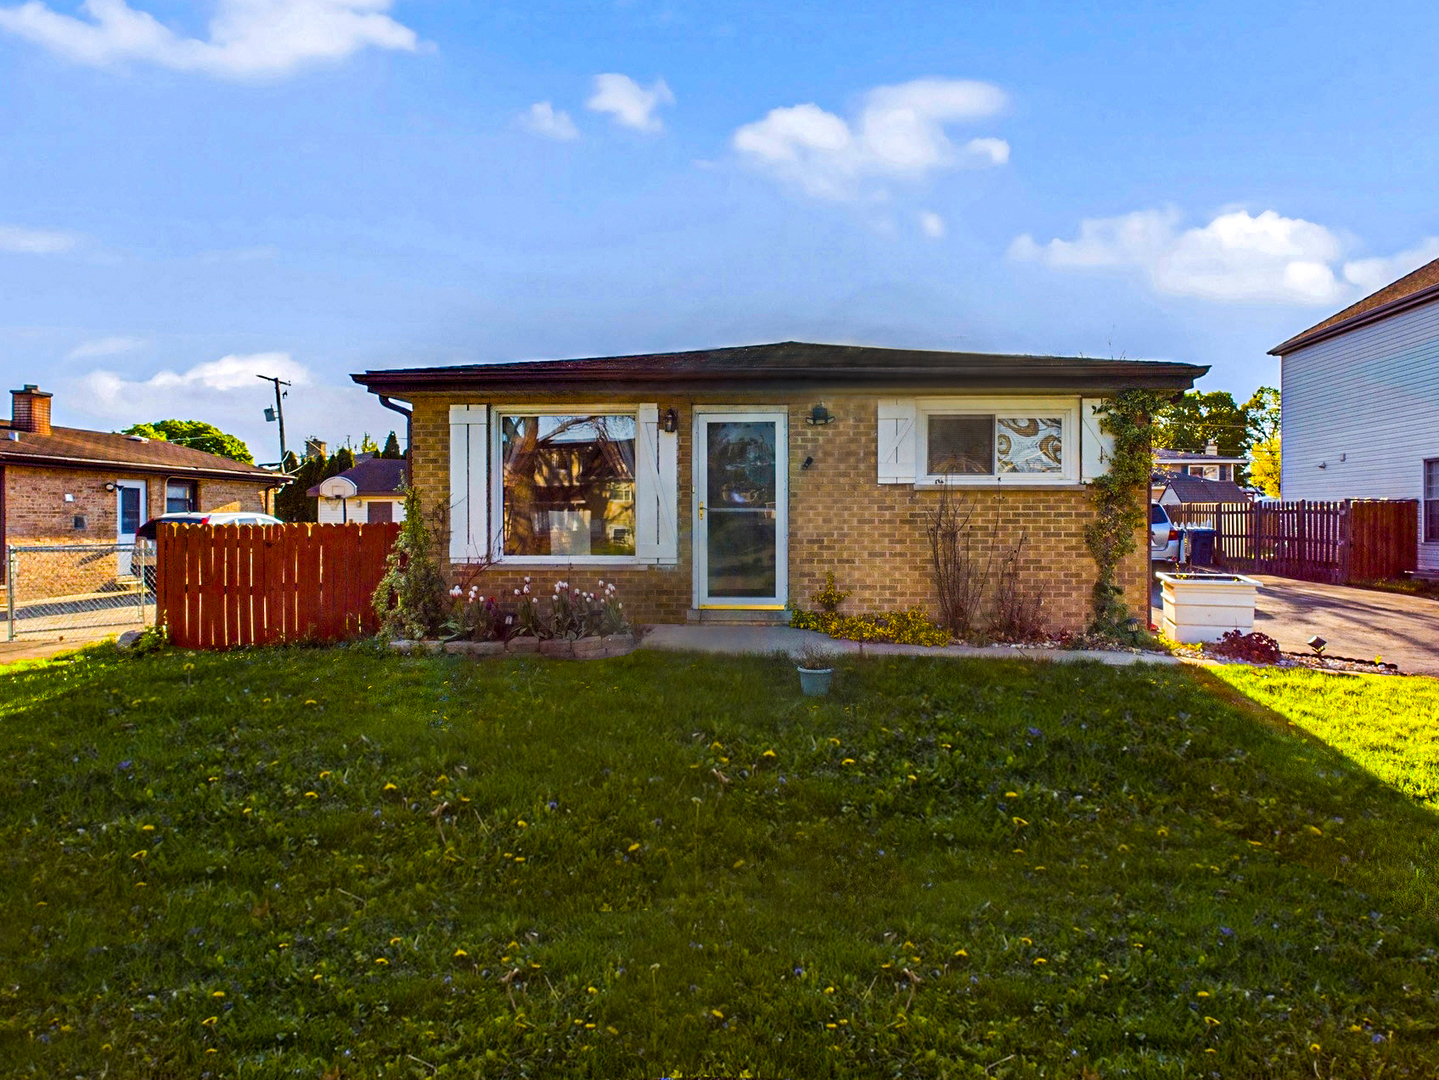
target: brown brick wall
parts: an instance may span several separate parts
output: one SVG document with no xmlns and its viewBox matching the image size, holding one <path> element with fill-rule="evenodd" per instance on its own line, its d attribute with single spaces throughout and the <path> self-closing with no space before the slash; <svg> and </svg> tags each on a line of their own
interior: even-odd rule
<svg viewBox="0 0 1439 1080">
<path fill-rule="evenodd" d="M 811 394 L 789 400 L 789 590 L 792 603 L 811 607 L 810 596 L 823 586 L 826 571 L 833 570 L 839 588 L 852 591 L 844 611 L 887 610 L 916 606 L 933 613 L 936 607 L 924 524 L 940 495 L 904 484 L 880 485 L 876 479 L 876 397 L 824 394 L 822 399 L 836 419 L 829 425 L 811 426 L 804 422 L 819 395 Z M 974 533 L 1006 551 L 1024 536 L 1020 581 L 1043 596 L 1045 616 L 1052 629 L 1080 629 L 1088 622 L 1095 569 L 1082 535 L 1092 513 L 1088 492 L 1081 488 L 1016 489 L 969 489 L 964 496 L 974 507 Z M 527 573 L 546 590 L 561 576 L 590 589 L 599 578 L 618 582 L 633 619 L 638 622 L 682 622 L 691 606 L 692 411 L 689 402 L 661 397 L 660 412 L 673 407 L 679 412 L 679 559 L 676 566 L 563 570 L 555 567 L 505 566 L 477 574 L 465 567 L 451 568 L 456 580 L 476 580 L 486 592 L 510 593 Z M 428 506 L 448 495 L 448 405 L 480 399 L 417 395 L 414 402 L 413 478 Z M 1149 568 L 1147 530 L 1122 570 L 1121 579 L 1130 608 L 1147 621 Z M 703 398 L 704 404 L 773 404 L 773 399 L 716 395 Z M 442 522 L 437 539 L 442 553 L 447 549 L 447 531 Z M 612 400 L 656 400 L 653 394 Z M 814 458 L 810 469 L 801 468 L 806 457 Z M 593 404 L 593 394 L 577 400 Z"/>
<path fill-rule="evenodd" d="M 3 466 L 5 528 L 3 538 L 6 545 L 115 544 L 117 536 L 118 499 L 115 491 L 105 491 L 105 484 L 123 480 L 146 482 L 146 504 L 141 521 L 164 513 L 165 476 L 121 471 L 105 472 L 12 465 Z M 267 513 L 273 496 L 251 483 L 199 479 L 199 506 L 206 510 L 248 510 Z M 45 575 L 29 575 L 25 597 L 52 595 L 56 588 L 67 593 L 95 591 L 115 579 L 115 563 L 91 559 L 83 561 L 89 572 L 77 576 L 66 570 L 64 585 L 45 580 Z M 76 515 L 85 517 L 84 529 L 73 528 Z M 0 558 L 0 581 L 4 580 L 5 561 Z M 75 561 L 50 559 L 57 566 Z M 74 496 L 71 502 L 64 500 L 67 494 Z"/>
</svg>

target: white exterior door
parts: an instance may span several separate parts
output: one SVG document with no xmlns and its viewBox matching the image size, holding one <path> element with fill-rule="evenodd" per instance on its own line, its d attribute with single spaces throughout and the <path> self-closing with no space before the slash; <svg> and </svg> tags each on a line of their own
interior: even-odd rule
<svg viewBox="0 0 1439 1080">
<path fill-rule="evenodd" d="M 121 577 L 133 577 L 132 556 L 138 530 L 144 520 L 147 501 L 146 483 L 142 481 L 118 481 L 114 484 L 117 503 L 117 543 L 121 545 L 117 557 L 117 575 Z"/>
<path fill-rule="evenodd" d="M 787 418 L 783 410 L 713 411 L 696 408 L 694 438 L 694 550 L 695 602 L 698 608 L 759 609 L 783 608 L 787 602 Z"/>
</svg>

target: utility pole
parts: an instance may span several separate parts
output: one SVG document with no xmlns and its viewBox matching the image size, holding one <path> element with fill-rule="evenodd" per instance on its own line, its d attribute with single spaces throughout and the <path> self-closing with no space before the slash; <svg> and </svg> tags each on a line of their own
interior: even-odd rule
<svg viewBox="0 0 1439 1080">
<path fill-rule="evenodd" d="M 257 375 L 261 380 L 273 382 L 275 391 L 275 410 L 265 409 L 266 419 L 277 421 L 280 447 L 279 465 L 283 471 L 286 454 L 286 445 L 282 403 L 283 395 L 280 388 L 284 386 L 289 387 L 291 383 L 272 376 Z"/>
</svg>

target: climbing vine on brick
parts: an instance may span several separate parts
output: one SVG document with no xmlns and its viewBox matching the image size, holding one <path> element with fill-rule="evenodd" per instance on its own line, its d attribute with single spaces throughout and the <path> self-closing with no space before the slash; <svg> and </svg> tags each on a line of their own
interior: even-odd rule
<svg viewBox="0 0 1439 1080">
<path fill-rule="evenodd" d="M 1137 548 L 1136 532 L 1148 523 L 1148 488 L 1151 469 L 1151 418 L 1169 402 L 1170 394 L 1130 389 L 1104 401 L 1098 409 L 1101 427 L 1115 438 L 1106 473 L 1090 482 L 1090 497 L 1097 513 L 1084 532 L 1087 545 L 1098 571 L 1092 592 L 1093 617 L 1090 631 L 1110 638 L 1128 634 L 1131 614 L 1123 600 L 1123 590 L 1115 575 L 1124 558 Z"/>
</svg>

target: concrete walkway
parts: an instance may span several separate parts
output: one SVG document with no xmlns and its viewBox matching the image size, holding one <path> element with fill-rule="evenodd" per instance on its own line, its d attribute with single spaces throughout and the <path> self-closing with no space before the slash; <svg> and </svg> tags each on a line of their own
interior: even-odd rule
<svg viewBox="0 0 1439 1080">
<path fill-rule="evenodd" d="M 1066 650 L 1047 648 L 978 647 L 955 645 L 940 647 L 888 644 L 874 644 L 832 639 L 821 633 L 780 626 L 720 625 L 660 625 L 651 628 L 639 644 L 640 649 L 728 654 L 772 655 L 781 654 L 793 657 L 809 647 L 837 656 L 885 656 L 904 655 L 953 658 L 1019 659 L 1065 661 L 1093 660 L 1113 666 L 1127 666 L 1139 663 L 1179 664 L 1176 658 L 1161 654 L 1090 650 Z"/>
<path fill-rule="evenodd" d="M 62 635 L 21 636 L 10 642 L 0 635 L 0 666 L 23 660 L 47 659 L 62 653 L 74 651 L 84 647 L 116 636 L 116 629 L 101 627 L 70 631 Z"/>
<path fill-rule="evenodd" d="M 1322 584 L 1266 575 L 1255 575 L 1262 585 L 1256 601 L 1255 629 L 1274 637 L 1285 651 L 1308 653 L 1306 641 L 1315 634 L 1327 640 L 1326 654 L 1368 660 L 1380 655 L 1384 661 L 1397 664 L 1403 674 L 1439 675 L 1439 600 L 1341 585 Z M 1152 620 L 1159 623 L 1160 591 L 1155 586 Z"/>
</svg>

